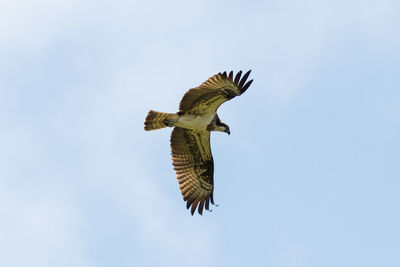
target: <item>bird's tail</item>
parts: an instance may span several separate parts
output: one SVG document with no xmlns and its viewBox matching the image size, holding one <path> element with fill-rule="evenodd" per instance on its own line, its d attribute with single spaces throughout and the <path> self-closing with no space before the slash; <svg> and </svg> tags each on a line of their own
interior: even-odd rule
<svg viewBox="0 0 400 267">
<path fill-rule="evenodd" d="M 164 128 L 169 126 L 172 127 L 176 121 L 178 117 L 178 115 L 173 113 L 166 113 L 150 110 L 147 116 L 145 121 L 145 125 L 144 130 L 149 131 Z"/>
</svg>

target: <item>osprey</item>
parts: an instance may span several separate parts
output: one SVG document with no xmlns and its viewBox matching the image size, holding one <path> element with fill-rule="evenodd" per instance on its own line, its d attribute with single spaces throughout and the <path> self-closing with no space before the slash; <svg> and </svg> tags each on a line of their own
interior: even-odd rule
<svg viewBox="0 0 400 267">
<path fill-rule="evenodd" d="M 219 118 L 216 112 L 219 106 L 223 103 L 231 99 L 244 93 L 249 87 L 253 80 L 246 82 L 251 70 L 241 78 L 242 71 L 239 71 L 233 78 L 233 72 L 214 75 L 198 87 L 188 90 L 180 102 L 179 112 L 175 113 L 164 113 L 150 110 L 146 118 L 144 130 L 149 131 L 159 129 L 166 127 L 174 127 L 171 136 L 172 161 L 179 185 L 184 201 L 187 201 L 187 209 L 191 208 L 191 214 L 193 215 L 198 205 L 198 212 L 201 216 L 204 208 L 209 211 L 209 203 L 214 204 L 213 195 L 214 186 L 213 181 L 214 164 L 210 146 L 210 131 L 218 131 L 230 134 L 229 126 L 222 122 Z"/>
</svg>

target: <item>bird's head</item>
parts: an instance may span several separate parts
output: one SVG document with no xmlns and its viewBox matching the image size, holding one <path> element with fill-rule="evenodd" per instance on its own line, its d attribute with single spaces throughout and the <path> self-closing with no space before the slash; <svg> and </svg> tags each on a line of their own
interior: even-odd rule
<svg viewBox="0 0 400 267">
<path fill-rule="evenodd" d="M 217 124 L 215 130 L 218 131 L 224 132 L 228 134 L 229 136 L 230 134 L 230 129 L 228 125 L 222 122 L 217 122 Z"/>
</svg>

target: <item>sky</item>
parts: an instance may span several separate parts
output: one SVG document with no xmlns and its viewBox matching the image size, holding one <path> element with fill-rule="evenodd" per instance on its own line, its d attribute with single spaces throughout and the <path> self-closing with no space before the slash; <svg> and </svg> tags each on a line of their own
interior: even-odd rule
<svg viewBox="0 0 400 267">
<path fill-rule="evenodd" d="M 367 1 L 178 1 L 4 0 L 0 5 L 0 266 L 36 267 L 175 266 L 242 266 L 309 267 L 400 266 L 400 51 L 400 2 L 395 0 Z M 211 138 L 215 167 L 214 179 L 215 183 L 213 211 L 191 216 L 180 194 L 171 161 L 169 140 L 171 129 L 148 132 L 143 130 L 145 116 L 150 109 L 175 113 L 184 93 L 218 72 L 249 70 L 254 81 L 245 94 L 222 105 L 218 112 L 221 119 L 230 126 L 231 134 L 213 133 Z"/>
</svg>

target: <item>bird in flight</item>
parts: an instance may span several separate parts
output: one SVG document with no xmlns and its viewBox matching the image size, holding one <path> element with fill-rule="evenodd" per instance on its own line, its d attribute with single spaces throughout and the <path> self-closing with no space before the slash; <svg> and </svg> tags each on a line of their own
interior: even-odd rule
<svg viewBox="0 0 400 267">
<path fill-rule="evenodd" d="M 214 164 L 210 144 L 210 135 L 211 131 L 218 131 L 230 134 L 229 126 L 221 121 L 216 112 L 221 104 L 231 99 L 244 93 L 254 80 L 246 81 L 250 74 L 251 70 L 241 76 L 243 71 L 239 71 L 234 77 L 232 70 L 228 75 L 226 72 L 212 76 L 198 87 L 188 90 L 183 97 L 180 103 L 179 112 L 175 113 L 166 113 L 150 110 L 145 120 L 145 125 L 144 130 L 149 131 L 169 127 L 174 127 L 170 138 L 173 165 L 176 172 L 178 182 L 183 198 L 187 203 L 186 207 L 191 210 L 192 216 L 198 206 L 198 212 L 201 216 L 204 208 L 209 211 L 209 203 L 214 204 L 213 195 L 214 186 L 213 182 Z"/>
</svg>

